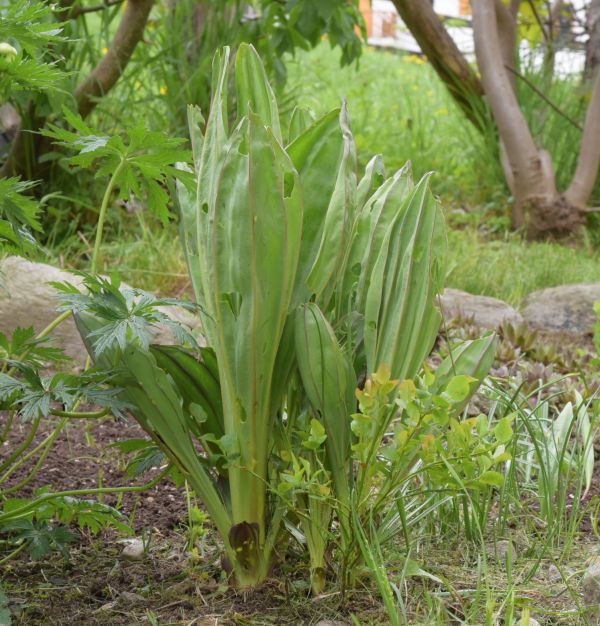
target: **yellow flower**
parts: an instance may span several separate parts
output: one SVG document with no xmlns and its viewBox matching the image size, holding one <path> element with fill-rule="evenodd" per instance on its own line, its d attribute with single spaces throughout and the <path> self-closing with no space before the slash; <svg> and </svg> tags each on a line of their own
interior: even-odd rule
<svg viewBox="0 0 600 626">
<path fill-rule="evenodd" d="M 407 56 L 406 55 L 405 60 L 409 62 L 417 65 L 421 65 L 426 63 L 426 60 L 419 56 L 415 54 L 411 54 Z"/>
<path fill-rule="evenodd" d="M 161 95 L 165 95 L 167 93 L 168 89 L 166 86 L 161 86 L 160 85 L 159 92 Z"/>
<path fill-rule="evenodd" d="M 103 47 L 102 50 L 102 52 L 105 56 L 108 53 L 109 49 L 107 47 Z"/>
</svg>

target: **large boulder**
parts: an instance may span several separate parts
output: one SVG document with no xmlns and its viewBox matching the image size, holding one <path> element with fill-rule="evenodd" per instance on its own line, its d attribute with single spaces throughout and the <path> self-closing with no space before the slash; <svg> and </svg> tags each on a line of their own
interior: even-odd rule
<svg viewBox="0 0 600 626">
<path fill-rule="evenodd" d="M 26 327 L 33 326 L 38 333 L 57 317 L 56 290 L 48 283 L 68 281 L 78 287 L 83 280 L 78 276 L 46 264 L 32 262 L 17 256 L 10 256 L 0 261 L 0 332 L 10 334 L 18 327 Z M 72 319 L 68 319 L 57 327 L 52 335 L 67 354 L 80 364 L 85 362 L 87 353 Z M 164 307 L 163 311 L 173 319 L 187 325 L 197 331 L 199 327 L 198 319 L 193 315 L 181 307 Z M 174 338 L 170 330 L 163 325 L 156 325 L 153 340 L 158 343 L 174 343 Z"/>
<path fill-rule="evenodd" d="M 449 318 L 472 318 L 476 325 L 486 329 L 496 329 L 505 321 L 515 324 L 522 322 L 523 318 L 515 309 L 503 301 L 492 297 L 475 295 L 460 290 L 446 288 L 441 298 L 441 305 L 445 316 Z"/>
<path fill-rule="evenodd" d="M 523 300 L 522 313 L 524 318 L 532 327 L 547 330 L 581 334 L 593 332 L 593 327 L 596 320 L 593 303 L 600 300 L 600 283 L 593 283 L 589 284 L 573 284 L 544 289 L 530 294 Z"/>
</svg>

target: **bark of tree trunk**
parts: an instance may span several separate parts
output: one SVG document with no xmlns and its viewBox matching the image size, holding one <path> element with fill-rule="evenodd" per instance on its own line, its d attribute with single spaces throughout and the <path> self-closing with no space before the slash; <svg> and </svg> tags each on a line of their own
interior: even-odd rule
<svg viewBox="0 0 600 626">
<path fill-rule="evenodd" d="M 591 100 L 587 108 L 578 160 L 576 170 L 571 183 L 565 194 L 568 201 L 582 210 L 588 201 L 594 187 L 600 164 L 600 72 L 596 72 Z"/>
</svg>

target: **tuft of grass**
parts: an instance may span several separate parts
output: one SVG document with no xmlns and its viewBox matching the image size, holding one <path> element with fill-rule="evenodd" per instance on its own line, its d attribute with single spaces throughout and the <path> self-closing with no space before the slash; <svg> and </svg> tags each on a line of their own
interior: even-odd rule
<svg viewBox="0 0 600 626">
<path fill-rule="evenodd" d="M 99 272 L 105 274 L 119 274 L 120 278 L 131 286 L 154 292 L 158 295 L 168 295 L 190 300 L 193 296 L 182 245 L 175 224 L 171 224 L 166 228 L 160 228 L 156 223 L 149 227 L 142 221 L 137 226 L 130 221 L 119 227 L 111 228 L 101 250 Z M 48 256 L 38 258 L 39 261 L 70 269 L 89 270 L 89 260 L 92 250 L 92 242 L 80 232 L 78 237 L 71 237 L 62 242 L 61 246 L 47 251 Z"/>
</svg>

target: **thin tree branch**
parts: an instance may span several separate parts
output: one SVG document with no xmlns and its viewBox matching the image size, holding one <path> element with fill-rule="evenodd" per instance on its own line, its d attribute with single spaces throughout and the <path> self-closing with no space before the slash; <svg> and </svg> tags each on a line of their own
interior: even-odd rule
<svg viewBox="0 0 600 626">
<path fill-rule="evenodd" d="M 583 132 L 583 127 L 575 120 L 562 110 L 554 103 L 534 84 L 526 77 L 515 69 L 505 65 L 505 68 L 521 80 L 549 105 L 549 106 L 581 132 Z"/>
<path fill-rule="evenodd" d="M 600 71 L 595 77 L 591 100 L 588 106 L 584 123 L 583 133 L 576 170 L 571 183 L 565 194 L 566 199 L 575 206 L 582 207 L 587 203 L 594 187 L 600 163 Z"/>
<path fill-rule="evenodd" d="M 126 0 L 105 0 L 103 4 L 92 6 L 75 6 L 69 11 L 67 15 L 67 19 L 75 19 L 81 15 L 89 13 L 101 11 L 116 5 L 122 4 Z"/>
<path fill-rule="evenodd" d="M 536 6 L 534 0 L 528 0 L 528 4 L 529 4 L 533 14 L 541 30 L 543 37 L 547 44 L 551 43 L 551 39 L 546 31 L 544 23 L 540 16 Z"/>
</svg>

